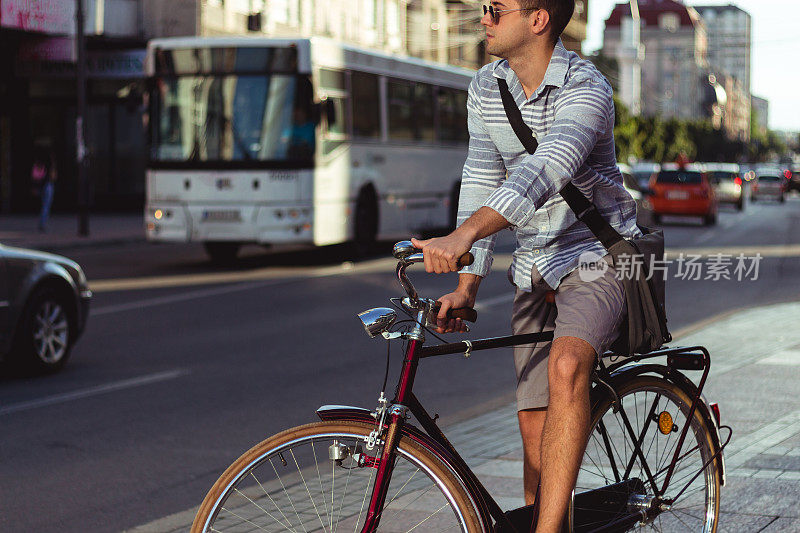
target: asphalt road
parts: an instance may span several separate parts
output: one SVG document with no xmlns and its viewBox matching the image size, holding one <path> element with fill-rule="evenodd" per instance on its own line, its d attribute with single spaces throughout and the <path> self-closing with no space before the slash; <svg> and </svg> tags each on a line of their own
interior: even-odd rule
<svg viewBox="0 0 800 533">
<path fill-rule="evenodd" d="M 222 470 L 250 445 L 283 428 L 315 420 L 314 409 L 327 403 L 374 406 L 382 381 L 386 358 L 386 342 L 368 339 L 354 315 L 363 309 L 387 305 L 387 298 L 400 295 L 386 245 L 373 258 L 350 264 L 343 248 L 279 253 L 250 249 L 238 267 L 223 269 L 210 266 L 199 246 L 133 245 L 68 253 L 84 266 L 96 292 L 88 328 L 62 373 L 39 379 L 0 374 L 0 473 L 0 531 L 70 532 L 120 531 L 196 505 Z M 729 273 L 734 276 L 735 255 L 762 253 L 756 280 L 718 280 L 676 279 L 677 263 L 670 267 L 668 286 L 669 321 L 674 332 L 735 309 L 800 299 L 800 198 L 791 196 L 785 204 L 763 203 L 749 205 L 743 214 L 723 208 L 717 226 L 707 229 L 694 220 L 668 219 L 664 225 L 668 248 L 676 253 L 734 254 Z M 445 424 L 509 401 L 515 383 L 510 350 L 476 353 L 469 361 L 454 355 L 426 361 L 420 367 L 415 391 L 431 412 L 439 412 Z M 511 299 L 504 269 L 512 245 L 507 235 L 498 249 L 497 269 L 483 282 L 479 299 L 480 314 L 471 338 L 507 334 Z M 419 269 L 414 278 L 421 294 L 435 297 L 450 289 L 456 277 L 426 275 Z M 392 351 L 392 371 L 401 364 L 397 345 Z M 786 317 L 788 328 L 796 317 Z"/>
</svg>

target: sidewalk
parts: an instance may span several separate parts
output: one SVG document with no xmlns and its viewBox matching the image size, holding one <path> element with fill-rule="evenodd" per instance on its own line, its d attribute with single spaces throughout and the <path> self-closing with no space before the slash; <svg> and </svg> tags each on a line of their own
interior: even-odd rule
<svg viewBox="0 0 800 533">
<path fill-rule="evenodd" d="M 89 214 L 89 236 L 78 236 L 78 214 L 56 214 L 51 217 L 47 233 L 38 232 L 38 216 L 33 214 L 19 215 L 0 215 L 0 243 L 11 246 L 16 246 L 56 252 L 82 247 L 96 247 L 124 243 L 145 241 L 143 214 L 139 212 L 117 214 Z"/>
<path fill-rule="evenodd" d="M 797 383 L 800 376 L 800 328 L 787 326 L 800 312 L 800 302 L 751 309 L 725 317 L 679 338 L 672 346 L 705 345 L 712 355 L 712 369 L 704 394 L 709 401 L 719 403 L 723 423 L 734 427 L 733 437 L 725 452 L 727 483 L 721 490 L 720 532 L 757 532 L 800 531 L 800 511 L 797 506 L 800 495 L 800 397 L 797 393 Z M 509 404 L 444 428 L 445 432 L 502 507 L 511 509 L 522 505 L 522 452 L 514 404 Z M 131 530 L 137 533 L 160 533 L 188 531 L 196 509 L 187 510 Z M 231 450 L 231 458 L 244 450 Z"/>
</svg>

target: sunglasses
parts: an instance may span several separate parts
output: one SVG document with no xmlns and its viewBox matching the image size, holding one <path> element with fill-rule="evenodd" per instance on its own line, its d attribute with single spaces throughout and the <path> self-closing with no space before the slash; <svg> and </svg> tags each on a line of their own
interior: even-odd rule
<svg viewBox="0 0 800 533">
<path fill-rule="evenodd" d="M 498 24 L 501 16 L 507 13 L 517 11 L 532 11 L 538 8 L 506 9 L 502 10 L 494 8 L 494 6 L 490 5 L 483 5 L 483 15 L 489 14 L 493 24 Z"/>
</svg>

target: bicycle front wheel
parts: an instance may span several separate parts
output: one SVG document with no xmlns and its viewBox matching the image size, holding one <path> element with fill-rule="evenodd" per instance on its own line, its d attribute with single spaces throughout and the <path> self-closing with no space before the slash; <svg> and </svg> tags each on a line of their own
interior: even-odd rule
<svg viewBox="0 0 800 533">
<path fill-rule="evenodd" d="M 712 459 L 716 450 L 711 432 L 699 412 L 695 412 L 666 491 L 659 495 L 676 450 L 680 434 L 687 422 L 692 401 L 683 389 L 660 377 L 645 375 L 636 377 L 621 385 L 617 391 L 622 409 L 615 413 L 610 399 L 605 398 L 593 406 L 590 436 L 579 473 L 574 500 L 574 531 L 590 530 L 617 517 L 639 510 L 656 509 L 647 520 L 634 524 L 629 528 L 682 533 L 693 532 L 714 533 L 718 527 L 719 509 L 719 492 L 718 459 Z M 605 492 L 606 501 L 618 500 L 619 505 L 606 506 L 607 514 L 597 509 L 579 509 L 579 503 L 598 499 L 581 497 L 580 492 L 617 490 L 617 495 Z M 631 437 L 622 418 L 623 409 L 637 438 Z M 661 506 L 656 496 L 663 500 L 675 500 Z M 641 456 L 634 451 L 638 441 Z"/>
<path fill-rule="evenodd" d="M 375 426 L 354 422 L 320 422 L 290 429 L 264 440 L 245 453 L 226 470 L 211 489 L 201 505 L 192 527 L 192 533 L 261 531 L 306 533 L 359 532 L 364 524 L 377 471 L 374 460 L 380 457 L 381 445 L 367 451 L 365 439 Z M 472 500 L 453 472 L 429 451 L 410 439 L 404 437 L 399 440 L 394 468 L 378 530 L 382 532 L 445 531 L 480 532 L 482 528 Z"/>
</svg>

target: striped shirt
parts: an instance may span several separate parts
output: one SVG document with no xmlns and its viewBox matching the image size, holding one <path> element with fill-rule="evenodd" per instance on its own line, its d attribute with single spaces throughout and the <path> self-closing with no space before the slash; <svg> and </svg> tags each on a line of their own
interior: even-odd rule
<svg viewBox="0 0 800 533">
<path fill-rule="evenodd" d="M 611 87 L 593 64 L 566 50 L 559 39 L 541 84 L 527 99 L 520 81 L 505 59 L 491 63 L 478 70 L 470 85 L 467 106 L 470 137 L 468 157 L 464 165 L 457 223 L 462 223 L 482 206 L 491 207 L 511 224 L 517 239 L 510 272 L 514 284 L 522 290 L 532 291 L 531 275 L 539 275 L 555 290 L 561 279 L 576 268 L 580 254 L 591 251 L 603 257 L 607 252 L 584 223 L 579 221 L 558 192 L 570 180 L 596 206 L 603 217 L 624 236 L 633 237 L 640 234 L 636 224 L 636 204 L 624 188 L 621 174 L 617 166 L 613 134 L 614 110 Z M 534 155 L 528 154 L 513 131 L 504 110 L 496 78 L 504 78 L 525 122 L 532 130 L 539 144 Z M 485 276 L 491 267 L 496 234 L 473 243 L 475 263 L 459 272 Z"/>
</svg>

